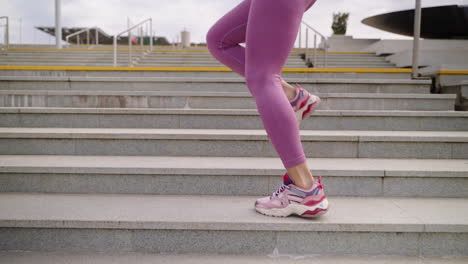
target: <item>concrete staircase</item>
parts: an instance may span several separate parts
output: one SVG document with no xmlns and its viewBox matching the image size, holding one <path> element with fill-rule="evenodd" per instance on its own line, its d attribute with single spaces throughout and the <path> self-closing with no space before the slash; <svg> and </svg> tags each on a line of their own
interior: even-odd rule
<svg viewBox="0 0 468 264">
<path fill-rule="evenodd" d="M 316 67 L 325 67 L 325 59 L 327 62 L 327 67 L 330 68 L 397 68 L 396 65 L 386 60 L 385 56 L 378 56 L 374 53 L 356 52 L 352 53 L 340 52 L 329 52 L 326 57 L 324 52 L 318 52 L 316 55 L 316 61 L 312 64 Z M 313 52 L 308 51 L 308 54 L 310 59 L 313 61 Z"/>
<path fill-rule="evenodd" d="M 113 51 L 111 46 L 106 48 L 98 48 L 86 49 L 80 48 L 76 49 L 72 48 L 62 50 L 38 48 L 14 48 L 6 52 L 0 52 L 0 65 L 24 65 L 61 66 L 113 66 Z M 146 67 L 191 67 L 195 66 L 202 67 L 225 67 L 212 57 L 206 48 L 184 50 L 168 48 L 162 48 L 156 47 L 152 53 L 137 46 L 132 52 L 133 62 L 133 66 Z M 292 53 L 286 64 L 286 67 L 295 68 L 303 68 L 307 67 L 304 62 L 297 53 Z M 119 48 L 117 62 L 119 66 L 128 66 L 129 61 L 128 48 Z"/>
<path fill-rule="evenodd" d="M 214 70 L 126 71 L 5 69 L 0 72 L 0 252 L 0 261 L 41 260 L 46 252 L 54 252 L 51 263 L 59 263 L 64 258 L 74 264 L 92 254 L 101 254 L 103 263 L 114 263 L 116 251 L 134 264 L 136 260 L 187 261 L 187 254 L 200 254 L 189 260 L 207 263 L 214 258 L 225 263 L 224 255 L 256 263 L 281 256 L 346 255 L 338 258 L 319 256 L 323 263 L 376 263 L 381 255 L 402 256 L 388 259 L 408 263 L 428 263 L 434 259 L 443 263 L 468 260 L 468 112 L 454 111 L 456 94 L 430 94 L 430 81 L 410 81 L 409 74 L 380 71 L 364 73 L 332 71 L 307 73 L 285 72 L 282 76 L 291 83 L 297 82 L 323 99 L 323 106 L 301 124 L 301 137 L 311 170 L 316 176 L 321 175 L 331 204 L 330 212 L 319 219 L 276 218 L 260 215 L 253 210 L 254 199 L 270 194 L 278 188 L 285 170 L 269 141 L 245 82 L 234 73 Z M 146 56 L 150 64 L 163 59 L 177 66 L 204 66 L 208 58 L 168 53 Z M 133 254 L 167 253 L 164 257 Z"/>
<path fill-rule="evenodd" d="M 22 45 L 15 45 L 7 52 L 0 52 L 0 65 L 39 65 L 48 66 L 52 65 L 71 66 L 113 66 L 113 53 L 112 46 L 101 46 L 97 45 L 85 46 L 71 46 L 62 50 L 57 50 L 53 48 L 21 46 Z M 190 49 L 179 49 L 168 47 L 155 47 L 154 52 L 147 52 L 147 47 L 135 46 L 133 52 L 133 66 L 143 67 L 226 67 L 210 55 L 206 47 L 201 47 Z M 395 64 L 390 63 L 382 56 L 378 56 L 374 53 L 356 52 L 352 52 L 348 53 L 344 52 L 330 52 L 327 57 L 327 68 L 396 68 Z M 308 68 L 301 53 L 307 52 L 303 49 L 295 49 L 288 59 L 285 66 L 287 68 Z M 118 66 L 128 66 L 128 47 L 120 47 L 118 53 Z M 325 53 L 318 51 L 314 67 L 324 67 L 325 63 Z M 310 59 L 313 59 L 313 53 L 309 50 Z"/>
</svg>

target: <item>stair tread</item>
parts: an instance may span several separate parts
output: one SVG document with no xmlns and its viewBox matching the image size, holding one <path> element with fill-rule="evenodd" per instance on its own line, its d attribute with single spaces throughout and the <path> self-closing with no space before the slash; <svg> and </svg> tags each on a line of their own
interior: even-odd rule
<svg viewBox="0 0 468 264">
<path fill-rule="evenodd" d="M 95 155 L 0 155 L 0 172 L 29 173 L 95 173 L 130 174 L 199 175 L 244 175 L 267 176 L 284 173 L 284 168 L 278 158 L 274 157 L 206 157 L 184 156 L 117 156 Z M 389 159 L 361 158 L 307 158 L 308 164 L 316 175 L 372 177 L 453 177 L 468 178 L 468 160 L 464 159 Z"/>
<path fill-rule="evenodd" d="M 267 255 L 240 254 L 226 254 L 200 253 L 196 254 L 192 253 L 177 254 L 171 253 L 107 252 L 106 253 L 70 252 L 3 252 L 0 251 L 0 262 L 12 264 L 28 264 L 32 263 L 39 264 L 81 264 L 85 263 L 106 264 L 128 264 L 132 263 L 147 264 L 159 263 L 162 264 L 177 264 L 181 263 L 202 264 L 236 264 L 240 263 L 249 264 L 276 264 L 278 263 L 291 264 L 381 264 L 386 263 L 399 264 L 427 264 L 431 263 L 446 264 L 463 264 L 468 262 L 468 256 L 462 256 L 439 257 L 429 256 L 353 256 L 323 255 L 285 254 L 275 251 Z"/>
<path fill-rule="evenodd" d="M 34 81 L 86 81 L 90 82 L 97 81 L 106 81 L 119 82 L 123 81 L 140 82 L 146 82 L 150 81 L 157 82 L 159 81 L 164 82 L 212 82 L 219 83 L 217 82 L 226 83 L 226 82 L 233 83 L 245 83 L 245 79 L 241 78 L 231 78 L 209 77 L 170 77 L 164 76 L 156 77 L 149 77 L 145 76 L 139 77 L 122 77 L 116 76 L 114 77 L 92 76 L 16 76 L 0 76 L 0 81 L 19 81 L 23 80 Z M 312 83 L 335 83 L 378 84 L 425 84 L 430 85 L 432 81 L 428 80 L 395 79 L 347 79 L 317 78 L 312 79 L 296 78 L 288 78 L 288 82 L 299 82 L 303 84 Z"/>
<path fill-rule="evenodd" d="M 342 232 L 449 232 L 468 233 L 468 198 L 429 198 L 361 197 L 329 197 L 330 211 L 321 218 L 312 220 L 295 217 L 282 218 L 268 217 L 255 212 L 253 207 L 256 197 L 250 196 L 188 195 L 140 195 L 118 194 L 57 194 L 35 193 L 0 193 L 0 227 L 61 228 L 96 228 L 129 229 L 233 230 L 270 231 L 319 231 Z"/>
<path fill-rule="evenodd" d="M 0 138 L 44 138 L 99 138 L 103 139 L 107 138 L 132 139 L 197 139 L 220 140 L 268 140 L 266 131 L 263 129 L 186 129 L 164 128 L 58 128 L 16 127 L 0 127 Z M 386 131 L 364 130 L 300 130 L 301 140 L 318 140 L 366 142 L 381 141 L 388 141 L 392 142 L 397 141 L 405 142 L 409 141 L 418 142 L 468 142 L 468 131 Z"/>
<path fill-rule="evenodd" d="M 0 90 L 0 95 L 4 94 L 9 95 L 89 95 L 103 95 L 119 95 L 123 96 L 127 95 L 136 96 L 182 96 L 205 97 L 245 97 L 253 100 L 252 96 L 249 92 L 221 91 L 189 91 L 168 91 L 164 90 L 146 91 L 130 91 L 92 90 L 65 90 L 23 89 L 21 90 Z M 380 99 L 432 99 L 430 100 L 439 99 L 445 100 L 450 99 L 456 99 L 457 95 L 455 94 L 429 94 L 407 93 L 355 93 L 357 92 L 343 93 L 340 92 L 336 93 L 318 92 L 314 94 L 324 98 L 351 98 L 355 99 L 359 98 Z"/>
<path fill-rule="evenodd" d="M 200 115 L 204 114 L 217 115 L 258 115 L 258 111 L 255 109 L 217 109 L 201 108 L 197 109 L 177 108 L 95 108 L 89 107 L 85 108 L 67 107 L 0 107 L 0 113 L 72 113 L 79 114 L 88 113 L 111 114 L 119 113 L 132 114 L 196 114 Z M 421 117 L 468 117 L 468 111 L 462 111 L 446 110 L 434 111 L 400 110 L 316 110 L 313 116 L 399 116 L 410 117 L 414 116 Z"/>
</svg>

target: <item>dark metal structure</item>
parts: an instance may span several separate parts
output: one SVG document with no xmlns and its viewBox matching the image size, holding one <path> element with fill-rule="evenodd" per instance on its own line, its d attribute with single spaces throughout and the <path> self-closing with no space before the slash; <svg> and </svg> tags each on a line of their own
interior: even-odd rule
<svg viewBox="0 0 468 264">
<path fill-rule="evenodd" d="M 98 35 L 99 44 L 108 44 L 113 45 L 113 36 L 108 34 L 99 28 L 91 28 L 89 36 L 90 40 L 89 43 L 93 44 L 96 43 L 96 32 Z M 87 44 L 87 38 L 88 34 L 85 32 L 78 34 L 80 38 L 74 37 L 69 39 L 70 44 Z M 65 41 L 67 36 L 74 33 L 82 30 L 87 28 L 81 27 L 74 27 L 72 28 L 62 28 L 62 40 Z M 156 45 L 170 45 L 170 44 L 165 37 L 154 37 L 153 42 Z M 53 36 L 55 36 L 55 27 L 37 27 L 35 28 Z M 117 39 L 117 44 L 122 45 L 128 45 L 128 36 L 122 36 Z M 145 36 L 144 40 L 144 44 L 149 43 L 149 38 Z M 78 38 L 80 41 L 80 43 L 77 43 Z"/>
<path fill-rule="evenodd" d="M 450 6 L 442 6 L 422 8 L 421 27 L 421 37 L 429 39 L 468 39 L 468 6 L 448 5 Z M 411 9 L 372 16 L 364 19 L 361 22 L 369 26 L 393 33 L 409 36 L 413 36 L 414 30 L 414 17 L 415 13 L 414 9 Z"/>
</svg>

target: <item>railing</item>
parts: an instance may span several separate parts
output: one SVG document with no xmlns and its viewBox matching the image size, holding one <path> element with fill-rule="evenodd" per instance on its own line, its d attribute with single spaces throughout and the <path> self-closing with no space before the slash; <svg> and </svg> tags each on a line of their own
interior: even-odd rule
<svg viewBox="0 0 468 264">
<path fill-rule="evenodd" d="M 416 79 L 420 77 L 419 70 L 419 48 L 421 21 L 421 0 L 416 0 L 415 3 L 414 27 L 413 42 L 413 47 L 412 68 L 412 79 Z"/>
<path fill-rule="evenodd" d="M 153 37 L 152 22 L 152 18 L 149 18 L 133 26 L 118 34 L 113 36 L 113 53 L 114 51 L 113 66 L 116 67 L 117 65 L 117 41 L 118 37 L 128 32 L 128 42 L 129 40 L 128 49 L 129 54 L 128 59 L 128 63 L 130 67 L 133 66 L 132 51 L 132 36 L 131 31 L 136 28 L 140 27 L 139 29 L 141 37 L 140 39 L 140 43 L 142 50 L 143 48 L 143 29 L 142 25 L 146 23 L 149 28 L 150 46 L 149 50 L 152 51 L 153 49 Z"/>
<path fill-rule="evenodd" d="M 96 27 L 92 28 L 86 28 L 76 32 L 72 34 L 67 35 L 66 38 L 66 42 L 69 43 L 69 39 L 72 37 L 76 36 L 77 40 L 77 45 L 80 45 L 80 34 L 86 32 L 87 36 L 86 36 L 88 48 L 89 48 L 90 40 L 90 33 L 91 29 L 94 29 L 95 31 L 95 44 L 98 45 L 99 41 L 98 32 L 98 28 Z"/>
<path fill-rule="evenodd" d="M 2 46 L 2 49 L 7 50 L 9 49 L 9 18 L 6 16 L 2 16 L 1 18 L 0 16 L 0 20 L 3 19 L 7 20 L 6 21 L 4 35 L 4 49 Z"/>
<path fill-rule="evenodd" d="M 312 65 L 314 66 L 312 67 L 318 67 L 317 52 L 317 35 L 321 37 L 321 45 L 323 48 L 324 52 L 324 56 L 323 67 L 327 68 L 328 47 L 329 47 L 327 38 L 322 34 L 304 21 L 301 21 L 301 24 L 303 24 L 306 26 L 305 37 L 305 60 L 307 64 Z M 313 53 L 313 57 L 312 60 L 310 59 L 309 44 L 309 30 L 313 31 L 314 35 Z M 299 48 L 301 48 L 302 42 L 302 31 L 300 26 L 299 31 Z"/>
</svg>

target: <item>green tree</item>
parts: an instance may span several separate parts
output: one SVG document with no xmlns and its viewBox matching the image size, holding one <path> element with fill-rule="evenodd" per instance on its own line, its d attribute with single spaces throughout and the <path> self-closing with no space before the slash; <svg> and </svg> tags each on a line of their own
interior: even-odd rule
<svg viewBox="0 0 468 264">
<path fill-rule="evenodd" d="M 346 33 L 347 27 L 347 21 L 349 17 L 349 13 L 342 13 L 338 12 L 340 13 L 333 13 L 333 18 L 332 29 L 335 35 L 343 35 Z"/>
</svg>

